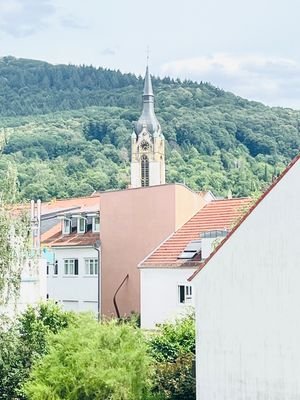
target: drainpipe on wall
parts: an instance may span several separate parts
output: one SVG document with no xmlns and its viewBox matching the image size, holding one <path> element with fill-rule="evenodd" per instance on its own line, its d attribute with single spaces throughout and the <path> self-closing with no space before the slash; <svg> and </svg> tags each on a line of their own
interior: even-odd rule
<svg viewBox="0 0 300 400">
<path fill-rule="evenodd" d="M 113 300 L 114 305 L 118 319 L 120 319 L 121 315 L 120 317 L 120 313 L 117 303 L 116 298 L 119 291 L 125 282 L 129 277 L 129 274 L 127 274 L 117 289 L 114 295 Z"/>
<path fill-rule="evenodd" d="M 101 299 L 102 293 L 102 280 L 101 251 L 101 241 L 97 239 L 93 247 L 97 251 L 98 255 L 98 279 L 97 284 L 98 282 L 97 289 L 97 316 L 98 322 L 101 322 L 102 318 L 102 303 Z"/>
</svg>

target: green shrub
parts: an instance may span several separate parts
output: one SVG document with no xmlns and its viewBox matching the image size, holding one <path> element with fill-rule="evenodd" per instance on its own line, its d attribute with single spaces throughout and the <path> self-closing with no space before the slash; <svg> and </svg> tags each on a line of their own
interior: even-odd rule
<svg viewBox="0 0 300 400">
<path fill-rule="evenodd" d="M 195 324 L 194 315 L 190 314 L 186 318 L 177 320 L 174 324 L 168 323 L 162 324 L 158 333 L 154 334 L 150 339 L 150 350 L 155 362 L 155 371 L 154 384 L 152 390 L 153 394 L 157 394 L 164 400 L 196 400 L 196 384 L 193 372 L 193 365 L 195 358 Z"/>
<path fill-rule="evenodd" d="M 150 358 L 147 352 L 147 345 L 140 330 L 129 324 L 119 324 L 115 321 L 99 324 L 90 316 L 82 315 L 75 324 L 65 329 L 57 335 L 53 336 L 49 348 L 49 353 L 34 365 L 29 381 L 25 385 L 25 391 L 31 400 L 49 399 L 58 400 L 62 399 L 67 400 L 133 400 L 146 399 L 151 376 Z"/>
<path fill-rule="evenodd" d="M 30 307 L 13 322 L 0 324 L 0 400 L 27 399 L 22 389 L 22 385 L 28 378 L 33 362 L 41 357 L 47 351 L 47 342 L 50 334 L 55 334 L 75 320 L 75 316 L 70 313 L 62 311 L 58 306 L 50 302 L 46 302 L 34 307 Z"/>
<path fill-rule="evenodd" d="M 193 314 L 190 314 L 183 319 L 179 319 L 172 323 L 164 323 L 159 326 L 159 332 L 151 337 L 150 341 L 151 351 L 154 358 L 158 361 L 175 361 L 180 356 L 189 353 L 195 354 L 195 319 Z"/>
<path fill-rule="evenodd" d="M 179 357 L 174 362 L 161 362 L 156 364 L 155 385 L 153 389 L 154 393 L 159 393 L 162 397 L 162 399 L 179 400 L 196 400 L 196 381 L 193 372 L 194 355 L 192 353 L 188 353 Z"/>
</svg>

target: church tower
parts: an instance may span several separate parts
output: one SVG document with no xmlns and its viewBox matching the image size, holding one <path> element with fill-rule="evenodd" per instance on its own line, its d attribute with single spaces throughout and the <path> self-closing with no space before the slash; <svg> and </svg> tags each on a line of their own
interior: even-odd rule
<svg viewBox="0 0 300 400">
<path fill-rule="evenodd" d="M 140 117 L 134 126 L 134 130 L 132 134 L 131 149 L 131 188 L 165 184 L 165 148 L 164 137 L 161 131 L 161 127 L 156 117 L 154 110 L 154 97 L 151 79 L 148 66 L 147 66 L 146 70 L 143 95 L 143 109 Z"/>
</svg>

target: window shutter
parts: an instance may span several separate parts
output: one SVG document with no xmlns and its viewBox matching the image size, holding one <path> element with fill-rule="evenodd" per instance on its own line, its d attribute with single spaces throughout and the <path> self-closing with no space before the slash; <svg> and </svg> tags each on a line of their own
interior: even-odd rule
<svg viewBox="0 0 300 400">
<path fill-rule="evenodd" d="M 73 260 L 75 261 L 75 275 L 78 275 L 78 259 Z"/>
<path fill-rule="evenodd" d="M 184 303 L 185 301 L 185 287 L 184 285 L 180 285 L 179 288 L 179 301 L 180 303 Z"/>
</svg>

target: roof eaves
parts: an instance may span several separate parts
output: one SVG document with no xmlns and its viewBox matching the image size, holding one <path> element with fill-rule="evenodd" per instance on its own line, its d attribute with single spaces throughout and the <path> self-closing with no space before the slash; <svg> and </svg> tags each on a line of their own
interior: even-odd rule
<svg viewBox="0 0 300 400">
<path fill-rule="evenodd" d="M 138 268 L 144 268 L 149 266 L 149 268 L 151 264 L 146 264 L 145 261 L 153 255 L 156 251 L 157 250 L 166 242 L 176 233 L 174 232 L 173 232 L 164 240 L 145 257 L 144 258 L 138 265 Z"/>
</svg>

